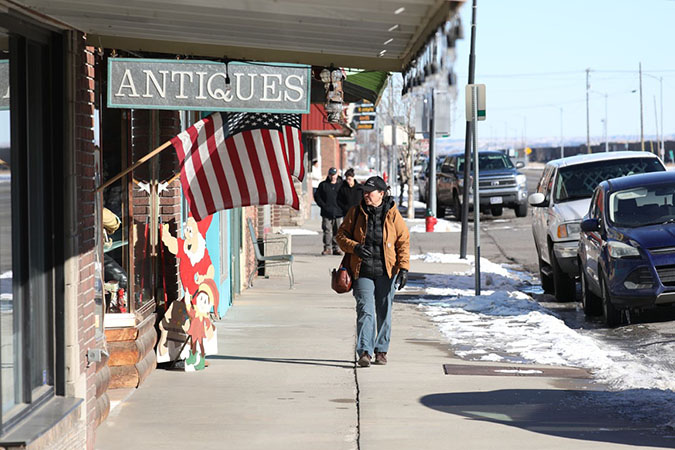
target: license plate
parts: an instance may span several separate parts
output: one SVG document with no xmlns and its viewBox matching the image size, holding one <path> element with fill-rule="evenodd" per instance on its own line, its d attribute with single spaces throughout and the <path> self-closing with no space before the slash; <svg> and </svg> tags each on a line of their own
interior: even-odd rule
<svg viewBox="0 0 675 450">
<path fill-rule="evenodd" d="M 502 197 L 490 197 L 490 204 L 502 204 L 503 202 L 503 201 Z"/>
</svg>

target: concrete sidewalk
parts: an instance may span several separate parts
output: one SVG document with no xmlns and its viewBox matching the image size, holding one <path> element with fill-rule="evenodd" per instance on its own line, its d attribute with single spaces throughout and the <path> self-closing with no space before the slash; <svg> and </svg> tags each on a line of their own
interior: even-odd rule
<svg viewBox="0 0 675 450">
<path fill-rule="evenodd" d="M 396 302 L 389 365 L 356 369 L 354 362 L 355 321 L 354 300 L 351 294 L 336 295 L 329 288 L 329 270 L 338 264 L 340 258 L 315 256 L 309 251 L 316 242 L 316 254 L 321 250 L 320 236 L 294 237 L 296 287 L 289 291 L 287 279 L 261 279 L 236 299 L 234 305 L 218 325 L 219 354 L 209 358 L 210 368 L 196 373 L 156 370 L 144 385 L 123 401 L 97 430 L 96 449 L 387 449 L 595 449 L 650 445 L 654 448 L 675 447 L 675 440 L 655 435 L 648 424 L 627 423 L 608 408 L 597 407 L 593 401 L 596 395 L 609 395 L 586 381 L 550 377 L 445 375 L 442 364 L 486 366 L 455 359 L 451 347 L 416 305 Z M 411 273 L 453 271 L 451 265 L 431 264 L 413 261 Z"/>
</svg>

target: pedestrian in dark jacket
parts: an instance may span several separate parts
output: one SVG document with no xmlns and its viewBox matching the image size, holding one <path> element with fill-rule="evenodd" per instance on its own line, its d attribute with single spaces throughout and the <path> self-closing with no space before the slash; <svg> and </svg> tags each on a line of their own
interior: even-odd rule
<svg viewBox="0 0 675 450">
<path fill-rule="evenodd" d="M 337 201 L 338 192 L 343 182 L 338 176 L 336 168 L 330 167 L 327 178 L 319 184 L 315 197 L 315 201 L 321 210 L 323 237 L 323 250 L 322 255 L 329 255 L 333 254 L 338 255 L 342 254 L 335 239 L 338 229 L 341 224 L 344 214 Z"/>
<path fill-rule="evenodd" d="M 338 204 L 342 210 L 344 216 L 350 208 L 360 203 L 363 197 L 362 185 L 355 180 L 354 175 L 354 170 L 351 168 L 344 173 L 345 179 L 339 190 L 337 200 Z"/>
<path fill-rule="evenodd" d="M 357 322 L 357 335 L 356 352 L 358 356 L 358 364 L 362 367 L 368 367 L 371 362 L 371 355 L 375 355 L 375 364 L 383 365 L 387 363 L 387 354 L 390 340 L 392 303 L 396 284 L 401 290 L 407 282 L 410 256 L 409 251 L 410 241 L 408 229 L 392 197 L 386 194 L 388 187 L 381 177 L 371 177 L 363 185 L 363 201 L 348 211 L 338 232 L 337 241 L 346 253 L 350 253 L 349 267 L 353 276 L 353 294 L 356 300 Z"/>
</svg>

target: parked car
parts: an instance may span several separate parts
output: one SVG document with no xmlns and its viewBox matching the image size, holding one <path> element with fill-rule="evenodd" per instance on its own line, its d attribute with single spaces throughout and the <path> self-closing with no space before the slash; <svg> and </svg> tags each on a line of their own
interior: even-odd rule
<svg viewBox="0 0 675 450">
<path fill-rule="evenodd" d="M 504 207 L 513 208 L 517 217 L 526 217 L 528 207 L 527 200 L 528 196 L 526 176 L 518 171 L 523 165 L 514 165 L 508 156 L 498 151 L 483 151 L 478 153 L 479 165 L 480 212 L 489 212 L 494 216 L 501 216 Z M 461 219 L 463 189 L 465 185 L 463 177 L 464 165 L 464 153 L 456 153 L 445 157 L 437 174 L 437 217 L 444 217 L 446 207 L 452 207 L 456 218 Z M 469 195 L 469 210 L 474 210 L 473 196 Z M 473 179 L 473 170 L 470 177 Z M 468 190 L 472 192 L 471 185 Z"/>
<path fill-rule="evenodd" d="M 427 202 L 428 197 L 429 193 L 429 186 L 428 179 L 429 181 L 430 171 L 429 160 L 428 158 L 422 161 L 422 169 L 418 175 L 416 182 L 418 187 L 419 197 L 420 202 Z M 437 178 L 440 171 L 441 165 L 446 156 L 441 155 L 436 157 L 437 163 L 436 168 Z"/>
<path fill-rule="evenodd" d="M 588 214 L 581 223 L 581 234 L 578 251 L 579 267 L 581 267 L 582 297 L 584 312 L 589 315 L 597 314 L 602 311 L 606 324 L 612 326 L 620 324 L 624 311 L 628 311 L 675 304 L 675 172 L 660 172 L 632 176 L 604 181 L 595 189 Z"/>
<path fill-rule="evenodd" d="M 532 230 L 538 257 L 541 283 L 546 292 L 553 292 L 559 301 L 571 301 L 575 299 L 576 289 L 576 278 L 578 274 L 577 253 L 581 219 L 589 210 L 590 200 L 594 190 L 601 181 L 628 175 L 651 172 L 666 171 L 664 165 L 656 155 L 645 152 L 610 152 L 604 153 L 581 155 L 554 160 L 546 164 L 536 192 L 529 197 L 529 202 L 532 207 Z"/>
</svg>

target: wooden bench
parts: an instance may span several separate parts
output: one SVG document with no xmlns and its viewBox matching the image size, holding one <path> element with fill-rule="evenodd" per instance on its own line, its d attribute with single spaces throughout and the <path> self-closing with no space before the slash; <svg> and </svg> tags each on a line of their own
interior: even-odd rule
<svg viewBox="0 0 675 450">
<path fill-rule="evenodd" d="M 292 269 L 293 258 L 293 254 L 266 255 L 262 255 L 260 249 L 260 244 L 275 242 L 289 242 L 285 239 L 273 238 L 261 239 L 257 238 L 252 220 L 248 217 L 247 221 L 250 237 L 253 245 L 256 262 L 256 266 L 249 276 L 248 284 L 251 288 L 254 275 L 262 268 L 287 265 L 290 287 L 292 290 L 294 282 L 294 277 Z M 284 252 L 287 253 L 287 244 L 284 248 Z"/>
</svg>

